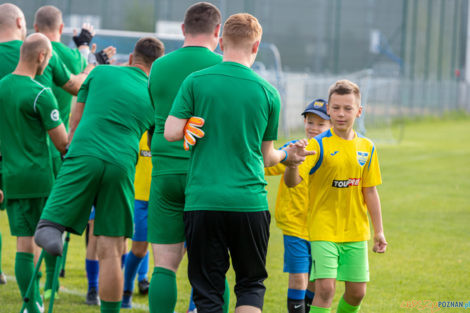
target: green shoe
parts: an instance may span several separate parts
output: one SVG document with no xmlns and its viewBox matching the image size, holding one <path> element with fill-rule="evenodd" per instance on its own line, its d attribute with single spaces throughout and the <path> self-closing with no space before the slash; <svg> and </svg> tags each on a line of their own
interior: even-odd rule
<svg viewBox="0 0 470 313">
<path fill-rule="evenodd" d="M 48 290 L 44 290 L 44 300 L 49 300 L 51 298 L 52 294 L 52 289 L 46 289 Z M 59 296 L 57 290 L 54 297 L 54 299 L 59 299 Z"/>
</svg>

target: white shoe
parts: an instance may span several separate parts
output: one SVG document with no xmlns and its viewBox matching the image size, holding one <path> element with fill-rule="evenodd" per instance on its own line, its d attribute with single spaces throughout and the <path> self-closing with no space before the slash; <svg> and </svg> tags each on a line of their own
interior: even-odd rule
<svg viewBox="0 0 470 313">
<path fill-rule="evenodd" d="M 42 305 L 38 302 L 36 302 L 36 305 L 40 313 L 44 313 L 45 312 L 44 305 L 43 303 Z M 24 309 L 23 313 L 28 313 L 28 310 L 26 309 Z"/>
<path fill-rule="evenodd" d="M 0 273 L 0 284 L 5 284 L 7 283 L 7 279 L 5 274 L 4 273 Z"/>
</svg>

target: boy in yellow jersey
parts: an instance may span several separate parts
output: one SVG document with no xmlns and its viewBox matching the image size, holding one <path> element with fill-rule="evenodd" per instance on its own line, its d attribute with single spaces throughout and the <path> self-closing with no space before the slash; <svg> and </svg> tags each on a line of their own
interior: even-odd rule
<svg viewBox="0 0 470 313">
<path fill-rule="evenodd" d="M 307 222 L 313 261 L 311 279 L 315 281 L 315 294 L 310 313 L 331 312 L 331 306 L 335 291 L 335 280 L 345 281 L 345 292 L 338 305 L 337 313 L 354 313 L 359 311 L 361 302 L 366 293 L 366 284 L 369 280 L 367 241 L 370 237 L 368 211 L 375 231 L 373 252 L 384 253 L 387 245 L 383 230 L 380 202 L 376 187 L 381 183 L 381 178 L 377 154 L 374 144 L 368 139 L 356 133 L 353 129 L 354 121 L 362 112 L 360 91 L 357 85 L 347 80 L 341 80 L 330 86 L 327 110 L 331 118 L 332 128 L 312 139 L 306 149 L 317 152 L 314 156 L 306 159 L 301 165 L 287 167 L 284 178 L 287 186 L 293 187 L 304 181 L 308 183 L 309 203 Z"/>
<path fill-rule="evenodd" d="M 121 308 L 132 308 L 132 295 L 134 288 L 134 278 L 139 270 L 139 289 L 140 293 L 144 294 L 148 293 L 149 283 L 146 276 L 148 269 L 148 252 L 147 229 L 148 203 L 150 191 L 151 177 L 152 169 L 151 152 L 147 142 L 148 142 L 147 132 L 145 132 L 142 137 L 139 144 L 139 152 L 134 182 L 135 192 L 134 223 L 134 234 L 132 240 L 132 247 L 126 258 L 124 274 L 124 293 Z M 140 273 L 145 271 L 145 275 Z"/>
<path fill-rule="evenodd" d="M 307 223 L 306 225 L 308 204 L 308 185 L 304 180 L 294 188 L 288 188 L 282 179 L 279 186 L 276 204 L 275 215 L 276 222 L 279 228 L 283 231 L 284 245 L 284 272 L 289 273 L 289 282 L 287 296 L 288 313 L 308 313 L 314 294 L 314 282 L 308 282 L 308 278 L 312 260 L 310 243 L 308 238 Z M 326 101 L 322 99 L 316 99 L 309 104 L 302 114 L 304 119 L 305 134 L 309 140 L 330 128 L 330 118 L 327 113 L 326 108 Z M 283 175 L 285 171 L 286 166 L 281 163 L 273 167 L 265 168 L 265 175 Z"/>
</svg>

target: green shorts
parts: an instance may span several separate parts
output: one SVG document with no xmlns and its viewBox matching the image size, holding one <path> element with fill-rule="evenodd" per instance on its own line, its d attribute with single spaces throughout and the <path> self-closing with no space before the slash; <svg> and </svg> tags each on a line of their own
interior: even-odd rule
<svg viewBox="0 0 470 313">
<path fill-rule="evenodd" d="M 326 241 L 311 241 L 312 263 L 311 280 L 329 278 L 333 278 L 340 281 L 357 282 L 369 282 L 368 247 L 367 241 L 353 242 L 338 243 Z"/>
<path fill-rule="evenodd" d="M 6 202 L 7 213 L 10 226 L 10 231 L 12 236 L 21 237 L 26 237 L 33 236 L 37 225 L 46 202 L 47 198 L 42 198 L 11 199 Z"/>
<path fill-rule="evenodd" d="M 166 175 L 152 176 L 148 213 L 148 241 L 157 244 L 171 244 L 185 242 L 185 237 L 183 216 L 185 201 L 186 174 L 168 174 Z"/>
<path fill-rule="evenodd" d="M 130 238 L 133 234 L 133 224 L 134 192 L 133 181 L 135 173 L 135 168 L 130 166 L 127 170 L 122 167 L 91 156 L 80 156 L 65 159 L 60 170 L 41 218 L 63 225 L 70 232 L 81 235 L 85 229 L 88 222 L 92 205 L 95 205 L 95 215 L 94 234 L 113 237 L 125 236 Z"/>
</svg>

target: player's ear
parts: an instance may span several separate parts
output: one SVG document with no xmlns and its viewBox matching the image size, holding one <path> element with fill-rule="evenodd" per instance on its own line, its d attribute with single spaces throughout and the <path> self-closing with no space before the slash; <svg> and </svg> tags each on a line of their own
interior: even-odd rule
<svg viewBox="0 0 470 313">
<path fill-rule="evenodd" d="M 358 111 L 358 112 L 356 116 L 357 118 L 361 116 L 362 112 L 362 108 L 364 108 L 360 105 L 359 104 Z"/>
<path fill-rule="evenodd" d="M 258 51 L 260 43 L 260 40 L 257 40 L 252 46 L 251 54 L 252 52 L 252 54 L 256 54 Z"/>
<path fill-rule="evenodd" d="M 221 36 L 219 39 L 219 46 L 222 52 L 224 51 L 223 39 Z"/>
<path fill-rule="evenodd" d="M 34 24 L 34 26 L 35 32 L 39 32 L 39 29 L 37 25 L 38 24 Z"/>
<path fill-rule="evenodd" d="M 129 65 L 132 65 L 133 60 L 134 56 L 133 58 L 133 53 L 130 53 L 129 56 L 129 62 L 128 60 Z"/>
<path fill-rule="evenodd" d="M 220 32 L 221 24 L 218 24 L 215 28 L 214 32 L 214 36 L 218 38 L 220 34 Z"/>
<path fill-rule="evenodd" d="M 64 25 L 62 22 L 59 27 L 59 34 L 62 35 L 63 31 Z"/>
<path fill-rule="evenodd" d="M 17 17 L 16 20 L 16 25 L 18 29 L 21 29 L 22 27 L 22 17 Z"/>
<path fill-rule="evenodd" d="M 186 35 L 185 32 L 185 27 L 184 22 L 182 25 L 181 23 L 181 29 L 184 37 Z"/>
</svg>

